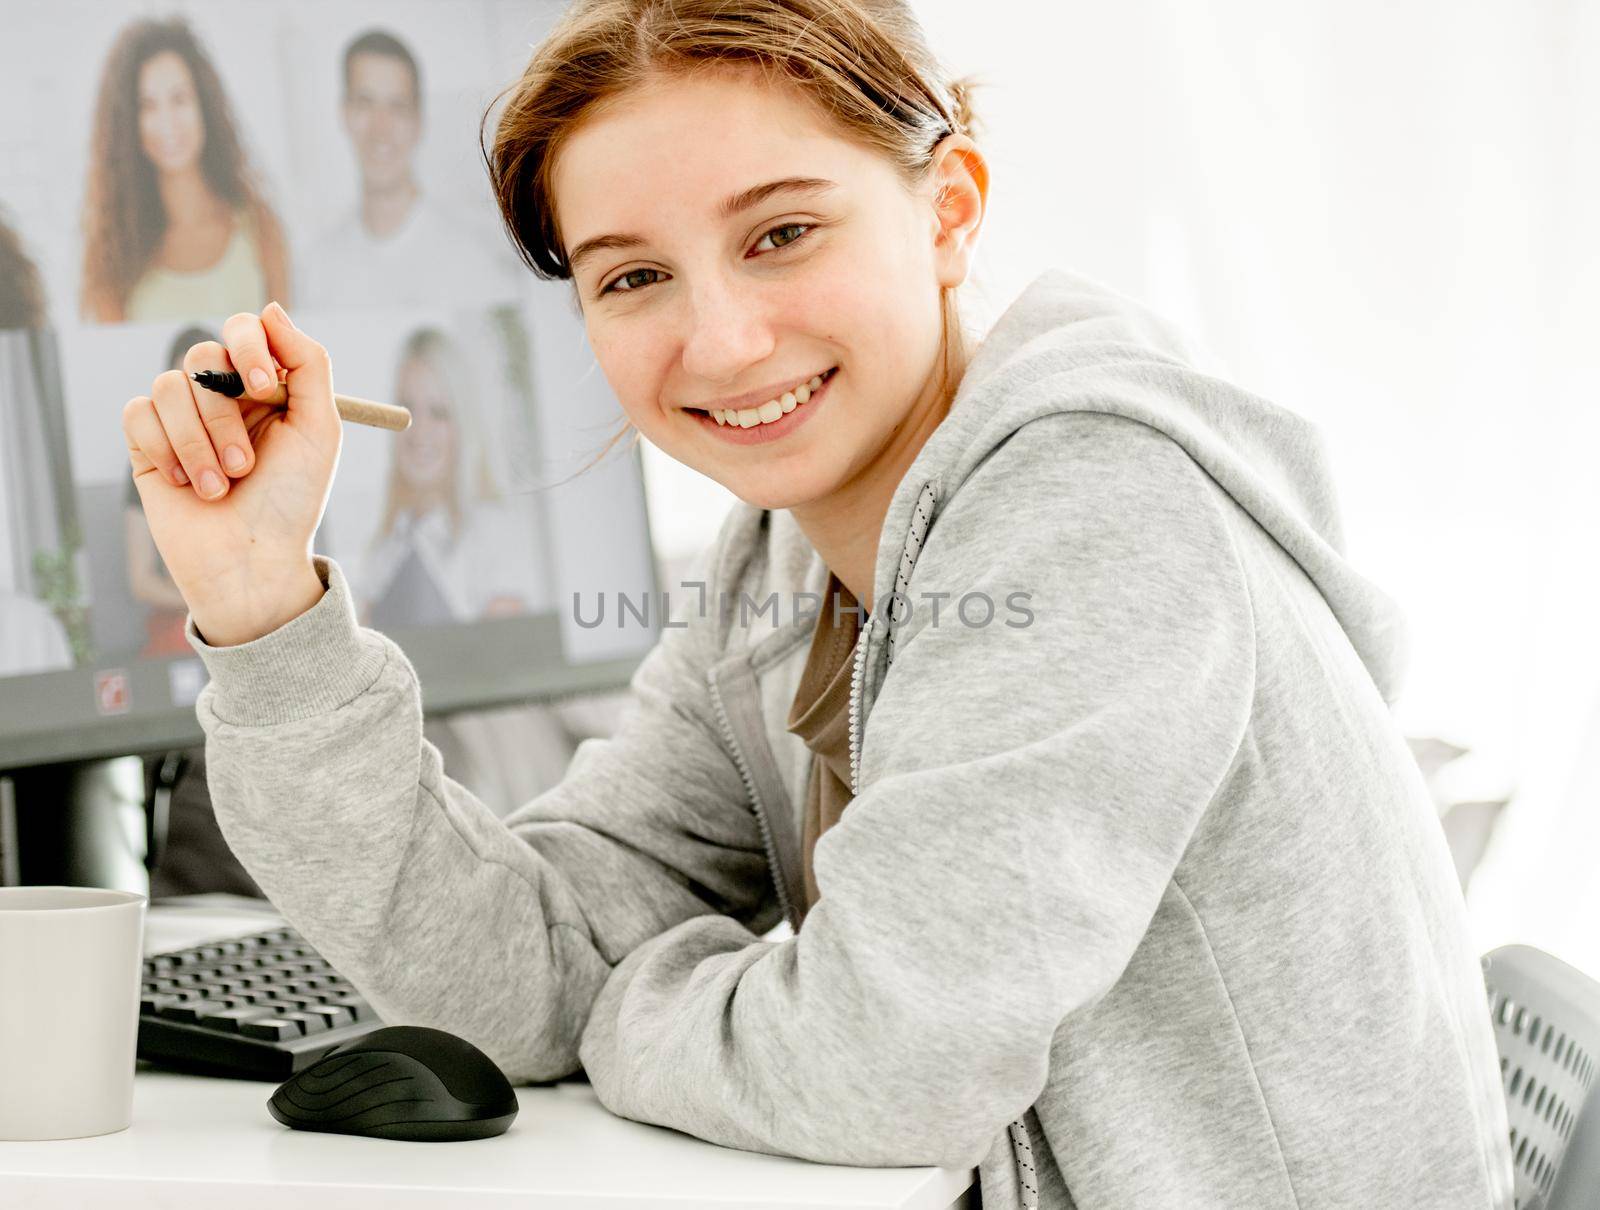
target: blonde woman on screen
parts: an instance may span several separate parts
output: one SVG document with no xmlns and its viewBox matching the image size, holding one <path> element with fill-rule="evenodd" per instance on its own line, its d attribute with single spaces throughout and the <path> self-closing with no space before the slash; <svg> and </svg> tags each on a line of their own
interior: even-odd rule
<svg viewBox="0 0 1600 1210">
<path fill-rule="evenodd" d="M 101 322 L 142 321 L 228 314 L 289 296 L 287 250 L 279 222 L 255 184 L 220 77 L 188 25 L 177 18 L 137 21 L 126 27 L 114 43 L 102 73 L 94 123 L 85 210 L 82 308 L 84 317 Z"/>
<path fill-rule="evenodd" d="M 413 424 L 395 439 L 379 527 L 362 561 L 357 582 L 362 620 L 376 626 L 423 625 L 523 613 L 545 604 L 551 593 L 542 582 L 545 564 L 525 501 L 508 497 L 499 484 L 476 415 L 479 403 L 457 344 L 439 328 L 423 328 L 410 335 L 400 355 L 393 399 L 413 413 Z"/>
<path fill-rule="evenodd" d="M 984 1210 L 1346 1210 L 1510 1210 L 1509 1121 L 1479 955 L 1437 813 L 1392 712 L 1405 665 L 1401 614 L 1345 556 L 1332 474 L 1318 431 L 1301 416 L 1200 368 L 1186 340 L 1151 309 L 1053 260 L 1097 235 L 1044 224 L 1026 234 L 1039 273 L 973 347 L 957 297 L 972 274 L 991 181 L 965 85 L 935 57 L 907 0 L 582 0 L 569 6 L 505 96 L 485 152 L 504 222 L 537 275 L 570 283 L 595 361 L 640 437 L 738 496 L 700 560 L 692 589 L 631 679 L 633 703 L 614 737 L 580 747 L 562 782 L 501 820 L 451 776 L 423 732 L 417 672 L 390 636 L 356 626 L 343 569 L 304 550 L 342 441 L 329 350 L 274 309 L 232 320 L 226 356 L 246 367 L 291 366 L 289 433 L 267 432 L 259 469 L 214 501 L 174 485 L 176 454 L 210 411 L 224 443 L 236 422 L 226 406 L 162 377 L 124 415 L 154 534 L 194 605 L 189 637 L 212 676 L 197 702 L 220 826 L 278 908 L 390 1019 L 426 1023 L 471 1039 L 520 1082 L 583 1074 L 611 1112 L 745 1150 L 855 1166 L 977 1169 Z M 1070 114 L 1039 154 L 1073 156 L 1080 114 Z M 206 578 L 216 565 L 260 572 L 249 593 Z M 482 660 L 526 658 L 484 627 Z"/>
</svg>

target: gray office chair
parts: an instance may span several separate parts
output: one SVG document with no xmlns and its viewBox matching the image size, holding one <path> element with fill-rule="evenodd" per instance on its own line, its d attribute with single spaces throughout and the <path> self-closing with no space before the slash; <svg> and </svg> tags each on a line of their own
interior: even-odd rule
<svg viewBox="0 0 1600 1210">
<path fill-rule="evenodd" d="M 1517 1210 L 1600 1210 L 1600 1096 L 1594 1095 L 1597 1057 L 1600 1053 L 1600 984 L 1550 954 L 1529 946 L 1510 945 L 1495 949 L 1482 960 L 1490 1010 L 1501 1060 L 1514 1164 L 1514 1203 Z"/>
</svg>

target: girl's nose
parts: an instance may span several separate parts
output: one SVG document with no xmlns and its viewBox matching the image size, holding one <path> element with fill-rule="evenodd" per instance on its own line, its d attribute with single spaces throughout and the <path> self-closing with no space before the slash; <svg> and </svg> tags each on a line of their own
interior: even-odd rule
<svg viewBox="0 0 1600 1210">
<path fill-rule="evenodd" d="M 763 362 L 771 355 L 774 345 L 771 329 L 761 305 L 748 293 L 724 284 L 690 292 L 688 325 L 683 346 L 682 362 L 686 372 L 705 384 L 733 383 L 751 366 Z"/>
</svg>

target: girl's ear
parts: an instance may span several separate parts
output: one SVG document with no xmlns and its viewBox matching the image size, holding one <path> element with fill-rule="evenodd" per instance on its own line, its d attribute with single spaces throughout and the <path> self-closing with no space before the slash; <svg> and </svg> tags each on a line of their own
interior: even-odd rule
<svg viewBox="0 0 1600 1210">
<path fill-rule="evenodd" d="M 935 262 L 940 284 L 952 288 L 961 285 L 969 273 L 985 211 L 989 179 L 987 161 L 969 136 L 952 134 L 945 137 L 936 149 L 929 171 L 933 186 L 932 198 L 935 223 Z"/>
</svg>

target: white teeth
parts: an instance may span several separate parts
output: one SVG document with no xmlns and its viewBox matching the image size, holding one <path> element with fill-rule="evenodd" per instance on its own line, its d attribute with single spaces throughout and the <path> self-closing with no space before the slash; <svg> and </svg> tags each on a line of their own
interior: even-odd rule
<svg viewBox="0 0 1600 1210">
<path fill-rule="evenodd" d="M 747 428 L 763 423 L 771 423 L 794 409 L 798 404 L 807 402 L 813 393 L 819 389 L 822 383 L 822 375 L 814 376 L 791 392 L 786 392 L 778 399 L 766 402 L 757 408 L 738 410 L 712 410 L 708 413 L 721 425 L 731 425 Z"/>
</svg>

